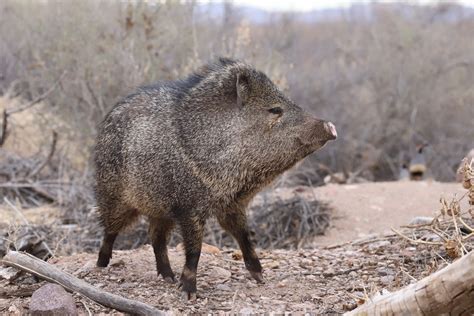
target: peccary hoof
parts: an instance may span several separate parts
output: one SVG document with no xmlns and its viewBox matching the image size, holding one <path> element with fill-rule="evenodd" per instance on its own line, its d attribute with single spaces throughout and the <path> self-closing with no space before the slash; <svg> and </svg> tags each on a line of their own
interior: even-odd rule
<svg viewBox="0 0 474 316">
<path fill-rule="evenodd" d="M 187 302 L 190 301 L 192 302 L 197 300 L 197 297 L 196 292 L 189 292 L 183 291 L 182 294 L 183 301 Z"/>
<path fill-rule="evenodd" d="M 251 275 L 257 282 L 258 283 L 263 284 L 265 283 L 263 277 L 262 273 L 261 272 L 249 271 Z"/>
<path fill-rule="evenodd" d="M 107 267 L 109 263 L 110 259 L 106 258 L 103 258 L 99 257 L 96 264 L 98 268 L 99 267 Z"/>
</svg>

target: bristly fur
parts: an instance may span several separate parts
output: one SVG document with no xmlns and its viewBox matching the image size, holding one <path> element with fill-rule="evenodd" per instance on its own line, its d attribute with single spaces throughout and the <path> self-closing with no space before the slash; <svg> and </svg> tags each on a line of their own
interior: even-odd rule
<svg viewBox="0 0 474 316">
<path fill-rule="evenodd" d="M 157 270 L 165 277 L 174 277 L 167 262 L 166 237 L 175 224 L 181 227 L 187 255 L 186 276 L 193 276 L 195 257 L 199 252 L 204 222 L 211 215 L 216 215 L 222 226 L 233 234 L 241 246 L 247 266 L 257 280 L 261 274 L 261 266 L 249 241 L 246 225 L 245 208 L 254 195 L 277 176 L 336 136 L 325 127 L 325 122 L 310 116 L 286 97 L 265 74 L 242 62 L 225 58 L 221 58 L 202 67 L 185 79 L 171 82 L 161 82 L 141 88 L 118 103 L 110 112 L 101 125 L 95 150 L 96 180 L 96 196 L 100 217 L 106 232 L 98 263 L 102 266 L 107 264 L 111 254 L 114 237 L 140 214 L 150 218 L 150 235 L 157 259 Z M 185 282 L 184 290 L 189 293 L 195 292 L 195 272 L 194 277 Z"/>
</svg>

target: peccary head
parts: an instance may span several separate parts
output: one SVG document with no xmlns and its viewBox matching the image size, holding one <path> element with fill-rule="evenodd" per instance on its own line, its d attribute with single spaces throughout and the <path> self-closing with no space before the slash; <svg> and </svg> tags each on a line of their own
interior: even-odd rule
<svg viewBox="0 0 474 316">
<path fill-rule="evenodd" d="M 214 176 L 224 183 L 229 178 L 242 190 L 251 190 L 253 186 L 267 183 L 305 157 L 337 137 L 336 129 L 333 124 L 310 115 L 284 95 L 265 74 L 246 64 L 237 61 L 221 58 L 218 62 L 204 67 L 185 81 L 190 86 L 185 98 L 180 126 L 187 131 L 184 135 L 184 146 L 195 164 L 210 177 Z"/>
</svg>

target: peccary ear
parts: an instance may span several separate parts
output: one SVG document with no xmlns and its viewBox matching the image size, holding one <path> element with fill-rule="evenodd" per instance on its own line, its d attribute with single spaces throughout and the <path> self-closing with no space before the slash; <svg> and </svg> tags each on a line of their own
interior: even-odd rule
<svg viewBox="0 0 474 316">
<path fill-rule="evenodd" d="M 246 102 L 248 98 L 250 91 L 250 85 L 248 76 L 246 74 L 238 73 L 237 75 L 236 82 L 237 102 L 237 104 L 239 107 L 244 105 Z"/>
</svg>

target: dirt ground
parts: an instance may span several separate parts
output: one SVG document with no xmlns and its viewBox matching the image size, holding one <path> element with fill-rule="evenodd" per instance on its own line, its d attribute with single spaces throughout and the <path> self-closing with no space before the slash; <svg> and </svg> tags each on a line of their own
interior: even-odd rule
<svg viewBox="0 0 474 316">
<path fill-rule="evenodd" d="M 315 198 L 319 200 L 328 202 L 332 209 L 330 227 L 323 236 L 315 237 L 315 245 L 330 245 L 354 240 L 374 235 L 392 232 L 389 228 L 407 225 L 415 216 L 433 216 L 440 211 L 440 197 L 450 199 L 455 196 L 460 197 L 467 192 L 459 183 L 443 183 L 432 181 L 413 182 L 409 181 L 400 181 L 398 182 L 371 182 L 358 184 L 344 185 L 331 184 L 313 189 L 306 188 L 292 189 L 276 189 L 274 194 L 287 196 L 298 194 L 308 198 Z M 462 206 L 467 207 L 467 201 L 463 201 Z"/>
<path fill-rule="evenodd" d="M 361 244 L 332 249 L 317 248 L 310 250 L 293 251 L 277 250 L 260 252 L 266 284 L 259 285 L 251 280 L 241 261 L 233 250 L 223 251 L 217 254 L 204 253 L 201 258 L 198 273 L 198 300 L 193 303 L 182 301 L 180 291 L 176 285 L 171 285 L 156 276 L 154 258 L 152 248 L 148 245 L 132 251 L 116 251 L 111 266 L 105 269 L 95 268 L 96 254 L 83 254 L 50 260 L 58 267 L 104 290 L 146 303 L 174 314 L 202 313 L 235 313 L 294 312 L 322 314 L 342 313 L 353 308 L 364 301 L 365 295 L 389 291 L 399 288 L 432 272 L 434 256 L 430 255 L 430 250 L 410 246 L 403 242 L 402 248 L 396 238 L 389 236 L 384 238 L 367 241 Z M 0 281 L 0 313 L 21 314 L 27 311 L 31 293 L 41 285 L 29 277 L 11 282 Z M 118 313 L 103 307 L 85 298 L 74 294 L 77 306 L 83 315 L 87 313 L 86 306 L 93 314 L 104 313 Z M 179 273 L 185 258 L 181 252 L 173 248 L 170 252 L 170 259 L 174 271 Z"/>
<path fill-rule="evenodd" d="M 368 297 L 395 290 L 424 277 L 443 267 L 451 260 L 442 246 L 413 244 L 394 234 L 383 234 L 391 228 L 406 224 L 414 217 L 434 215 L 439 209 L 439 197 L 465 193 L 459 184 L 444 184 L 433 182 L 395 182 L 350 185 L 331 185 L 314 189 L 279 189 L 274 194 L 287 195 L 294 194 L 311 195 L 329 202 L 335 208 L 332 223 L 327 235 L 316 238 L 316 244 L 312 249 L 258 251 L 264 268 L 265 284 L 259 285 L 251 280 L 237 251 L 233 249 L 222 249 L 217 251 L 212 247 L 204 247 L 198 270 L 198 298 L 196 302 L 183 302 L 178 286 L 168 284 L 156 275 L 152 248 L 147 245 L 135 250 L 115 251 L 112 263 L 108 268 L 100 269 L 95 267 L 96 254 L 79 254 L 67 257 L 55 257 L 48 262 L 104 290 L 149 304 L 173 314 L 206 313 L 234 313 L 293 312 L 324 314 L 342 313 L 363 303 Z M 31 293 L 45 282 L 38 283 L 32 276 L 24 275 L 11 280 L 0 279 L 0 314 L 18 315 L 27 312 Z M 76 304 L 81 314 L 119 313 L 99 305 L 80 295 L 74 294 Z M 179 275 L 185 259 L 180 249 L 170 248 L 170 259 L 174 272 Z"/>
</svg>

